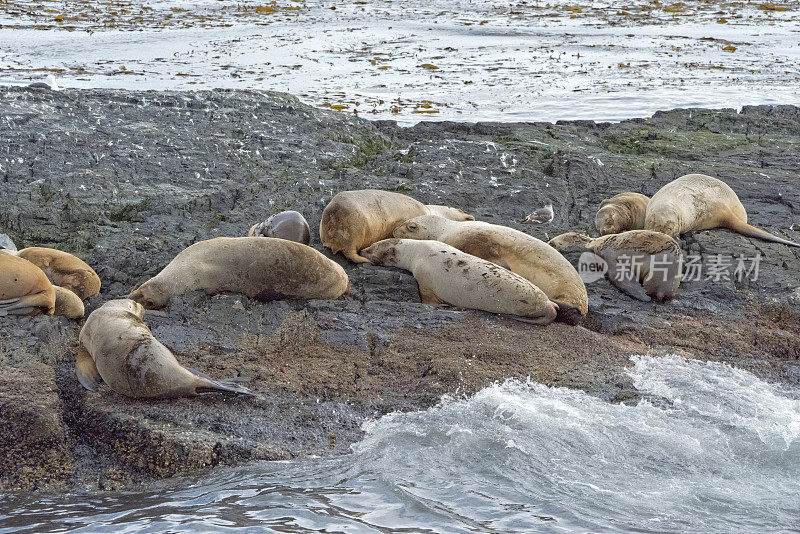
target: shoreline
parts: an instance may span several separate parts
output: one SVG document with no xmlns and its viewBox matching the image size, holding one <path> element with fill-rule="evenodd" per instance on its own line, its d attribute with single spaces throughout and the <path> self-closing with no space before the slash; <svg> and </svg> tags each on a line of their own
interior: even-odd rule
<svg viewBox="0 0 800 534">
<path fill-rule="evenodd" d="M 615 123 L 560 121 L 553 123 L 421 122 L 409 127 L 313 108 L 286 94 L 240 90 L 189 91 L 61 90 L 0 87 L 0 117 L 9 125 L 0 132 L 0 177 L 5 201 L 0 207 L 0 233 L 9 234 L 17 246 L 51 246 L 75 253 L 95 268 L 103 281 L 102 295 L 87 302 L 87 314 L 110 298 L 119 297 L 161 269 L 178 252 L 195 241 L 226 235 L 245 235 L 249 226 L 282 209 L 297 209 L 310 221 L 313 247 L 321 250 L 317 230 L 323 205 L 339 190 L 371 187 L 401 191 L 427 203 L 456 205 L 488 222 L 512 226 L 545 240 L 568 230 L 590 231 L 599 200 L 626 189 L 651 194 L 682 173 L 701 172 L 722 178 L 737 192 L 754 224 L 780 236 L 798 239 L 790 226 L 800 222 L 800 191 L 795 188 L 800 108 L 793 106 L 746 106 L 741 110 L 673 110 Z M 447 393 L 471 394 L 500 379 L 529 377 L 540 383 L 581 389 L 611 402 L 632 402 L 639 394 L 621 372 L 631 354 L 671 354 L 730 363 L 771 381 L 800 386 L 800 253 L 780 245 L 752 240 L 720 229 L 685 235 L 682 249 L 707 259 L 719 254 L 762 255 L 758 280 L 683 283 L 674 302 L 660 306 L 633 301 L 602 280 L 587 285 L 591 309 L 582 329 L 558 324 L 536 328 L 484 313 L 421 305 L 414 279 L 405 271 L 348 264 L 341 256 L 333 257 L 348 271 L 354 291 L 337 301 L 255 303 L 234 295 L 209 297 L 195 292 L 176 299 L 167 310 L 147 312 L 145 322 L 184 364 L 214 376 L 249 375 L 258 399 L 201 398 L 146 402 L 82 390 L 73 373 L 78 324 L 56 317 L 1 318 L 0 419 L 8 430 L 0 447 L 0 491 L 118 489 L 220 465 L 242 465 L 251 461 L 345 454 L 362 435 L 361 421 L 393 411 L 426 409 Z M 528 212 L 551 201 L 556 217 L 549 226 L 530 228 L 517 224 Z"/>
</svg>

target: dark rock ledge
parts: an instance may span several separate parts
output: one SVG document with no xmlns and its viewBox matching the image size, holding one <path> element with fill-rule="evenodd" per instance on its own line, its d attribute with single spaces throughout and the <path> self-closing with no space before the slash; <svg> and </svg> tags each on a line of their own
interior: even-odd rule
<svg viewBox="0 0 800 534">
<path fill-rule="evenodd" d="M 175 300 L 168 310 L 146 314 L 154 334 L 185 364 L 214 376 L 250 375 L 257 399 L 203 398 L 149 403 L 123 398 L 107 390 L 87 394 L 73 377 L 78 324 L 54 317 L 0 318 L 0 488 L 11 490 L 115 488 L 208 467 L 315 454 L 343 454 L 360 435 L 361 421 L 390 411 L 427 408 L 443 394 L 469 394 L 499 379 L 527 377 L 549 385 L 579 388 L 615 402 L 635 399 L 637 393 L 623 372 L 631 353 L 675 354 L 734 363 L 774 382 L 800 383 L 800 251 L 720 231 L 685 236 L 684 250 L 711 259 L 717 254 L 763 255 L 757 281 L 686 282 L 675 301 L 662 307 L 632 301 L 603 281 L 589 284 L 590 314 L 584 327 L 533 327 L 482 313 L 420 305 L 414 279 L 404 271 L 346 265 L 354 290 L 339 301 L 255 303 L 233 296 L 187 295 Z M 425 202 L 458 205 L 481 219 L 514 227 L 531 210 L 552 201 L 557 216 L 550 226 L 525 229 L 544 239 L 567 230 L 591 231 L 595 209 L 602 198 L 625 189 L 652 195 L 665 182 L 688 172 L 703 172 L 724 179 L 738 192 L 754 224 L 798 241 L 800 222 L 800 108 L 760 106 L 741 111 L 675 110 L 617 124 L 578 122 L 523 124 L 424 123 L 410 129 L 362 120 L 347 114 L 314 109 L 285 94 L 230 91 L 183 93 L 0 88 L 0 228 L 20 246 L 48 245 L 78 254 L 96 268 L 104 283 L 102 295 L 89 303 L 87 312 L 157 273 L 178 252 L 198 239 L 244 234 L 252 223 L 283 208 L 302 211 L 316 229 L 324 204 L 339 190 L 371 187 L 406 192 Z"/>
</svg>

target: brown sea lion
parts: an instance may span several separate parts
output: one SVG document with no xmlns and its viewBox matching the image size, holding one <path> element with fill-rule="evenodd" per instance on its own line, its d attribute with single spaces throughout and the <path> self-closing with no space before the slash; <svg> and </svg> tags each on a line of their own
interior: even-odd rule
<svg viewBox="0 0 800 534">
<path fill-rule="evenodd" d="M 18 251 L 16 255 L 33 263 L 43 270 L 52 284 L 71 290 L 83 300 L 98 295 L 100 290 L 101 284 L 100 278 L 90 266 L 80 259 L 69 253 L 54 249 L 39 247 L 31 247 Z"/>
<path fill-rule="evenodd" d="M 283 239 L 260 237 L 220 237 L 193 244 L 180 253 L 157 275 L 144 283 L 130 294 L 131 298 L 141 303 L 148 309 L 165 307 L 173 296 L 196 290 L 204 290 L 209 294 L 238 293 L 263 301 L 297 298 L 316 299 L 336 299 L 348 289 L 348 277 L 342 267 L 309 246 Z"/>
<path fill-rule="evenodd" d="M 76 361 L 76 374 L 81 384 L 87 389 L 95 391 L 103 381 L 117 393 L 136 398 L 169 398 L 191 396 L 205 393 L 253 394 L 248 389 L 238 384 L 241 379 L 233 379 L 216 381 L 182 367 L 171 351 L 157 340 L 143 321 L 144 309 L 139 303 L 126 299 L 109 301 L 90 314 L 79 335 L 79 349 Z"/>
<path fill-rule="evenodd" d="M 387 191 L 369 189 L 369 190 L 344 191 L 337 194 L 324 209 L 320 226 L 320 236 L 324 246 L 331 249 L 333 253 L 341 252 L 354 263 L 369 262 L 366 258 L 358 254 L 359 250 L 383 239 L 390 237 L 395 227 L 407 220 L 420 215 L 435 214 L 456 221 L 473 221 L 474 217 L 465 213 L 461 209 L 437 205 L 426 205 L 406 195 Z"/>
<path fill-rule="evenodd" d="M 595 224 L 600 235 L 613 234 L 631 230 L 644 229 L 646 210 L 650 199 L 643 194 L 632 192 L 624 192 L 602 201 L 595 217 Z"/>
<path fill-rule="evenodd" d="M 310 228 L 306 220 L 303 215 L 296 211 L 284 211 L 273 215 L 264 221 L 252 226 L 248 234 L 249 237 L 271 237 L 284 239 L 297 242 L 308 245 L 310 241 Z"/>
<path fill-rule="evenodd" d="M 53 314 L 55 307 L 55 289 L 41 269 L 32 263 L 7 251 L 0 251 L 0 315 L 26 315 Z"/>
<path fill-rule="evenodd" d="M 644 230 L 635 230 L 604 236 L 594 239 L 576 232 L 570 232 L 551 239 L 548 243 L 559 251 L 571 246 L 580 246 L 593 251 L 605 261 L 608 267 L 606 274 L 610 281 L 619 289 L 633 298 L 644 301 L 656 300 L 662 302 L 673 298 L 681 281 L 682 271 L 682 252 L 678 243 L 671 237 L 663 233 Z"/>
<path fill-rule="evenodd" d="M 435 215 L 424 215 L 405 222 L 395 229 L 394 236 L 400 238 L 441 241 L 462 251 L 505 267 L 527 279 L 546 294 L 549 299 L 557 303 L 559 308 L 558 320 L 570 324 L 578 324 L 588 311 L 588 298 L 585 285 L 570 262 L 546 243 L 525 233 L 508 227 L 477 221 L 454 222 Z"/>
<path fill-rule="evenodd" d="M 662 187 L 651 199 L 646 212 L 645 228 L 675 237 L 686 232 L 716 228 L 726 228 L 747 236 L 800 248 L 800 244 L 781 238 L 747 223 L 747 213 L 735 192 L 721 180 L 702 174 L 689 174 L 680 177 Z"/>
<path fill-rule="evenodd" d="M 84 317 L 85 309 L 83 302 L 73 291 L 59 286 L 53 286 L 55 291 L 55 302 L 54 315 L 61 316 L 71 319 L 76 319 Z"/>
<path fill-rule="evenodd" d="M 558 306 L 553 302 L 538 288 L 526 279 L 495 264 L 460 251 L 452 246 L 436 241 L 400 239 L 394 238 L 380 241 L 363 250 L 361 254 L 376 265 L 393 266 L 411 271 L 418 283 L 422 302 L 428 304 L 448 303 L 455 306 L 518 316 L 527 322 L 538 324 L 550 324 L 556 317 Z"/>
</svg>

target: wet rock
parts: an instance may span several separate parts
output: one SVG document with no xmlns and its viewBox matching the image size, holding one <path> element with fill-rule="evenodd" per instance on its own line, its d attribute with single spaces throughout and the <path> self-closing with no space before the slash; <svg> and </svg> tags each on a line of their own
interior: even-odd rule
<svg viewBox="0 0 800 534">
<path fill-rule="evenodd" d="M 17 251 L 17 248 L 9 236 L 5 234 L 0 234 L 0 249 L 5 249 L 13 251 Z"/>
<path fill-rule="evenodd" d="M 415 278 L 405 271 L 338 261 L 348 271 L 352 291 L 335 301 L 283 301 L 262 303 L 237 295 L 187 294 L 174 298 L 167 308 L 145 314 L 150 329 L 185 365 L 215 377 L 248 376 L 256 398 L 206 397 L 165 401 L 139 401 L 121 397 L 106 388 L 85 392 L 73 375 L 79 325 L 55 317 L 0 317 L 0 422 L 3 426 L 3 488 L 90 487 L 113 489 L 194 470 L 255 460 L 346 453 L 361 436 L 362 421 L 395 410 L 425 409 L 445 394 L 470 394 L 500 379 L 527 378 L 550 385 L 579 388 L 612 402 L 636 402 L 637 392 L 623 372 L 631 354 L 675 354 L 736 364 L 771 380 L 797 384 L 800 347 L 800 251 L 715 229 L 682 236 L 683 251 L 707 267 L 722 256 L 757 267 L 746 276 L 708 277 L 708 271 L 683 283 L 674 302 L 658 305 L 631 300 L 603 279 L 588 285 L 590 312 L 582 327 L 536 327 L 486 313 L 420 304 Z M 248 91 L 138 92 L 95 90 L 32 91 L 21 88 L 0 88 L 0 114 L 15 127 L 0 129 L 0 146 L 5 147 L 0 225 L 19 246 L 51 246 L 75 253 L 93 266 L 103 281 L 102 295 L 86 302 L 87 314 L 109 299 L 122 297 L 157 272 L 190 243 L 214 237 L 245 235 L 251 224 L 288 208 L 303 213 L 312 228 L 312 246 L 320 248 L 317 230 L 324 205 L 340 190 L 372 187 L 409 193 L 423 202 L 458 206 L 486 221 L 511 226 L 545 240 L 570 229 L 592 234 L 595 210 L 602 199 L 623 190 L 651 194 L 682 173 L 701 172 L 724 178 L 739 194 L 753 224 L 797 241 L 800 235 L 789 228 L 800 219 L 800 191 L 796 186 L 796 156 L 800 136 L 799 107 L 752 106 L 741 111 L 675 110 L 617 124 L 584 121 L 526 124 L 425 123 L 409 128 L 311 108 L 288 95 Z M 552 203 L 554 221 L 536 228 L 519 224 L 529 212 Z M 580 253 L 565 254 L 575 264 Z"/>
</svg>

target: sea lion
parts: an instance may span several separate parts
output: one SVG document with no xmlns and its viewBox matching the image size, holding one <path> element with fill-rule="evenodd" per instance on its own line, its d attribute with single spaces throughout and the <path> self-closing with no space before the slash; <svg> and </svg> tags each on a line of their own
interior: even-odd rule
<svg viewBox="0 0 800 534">
<path fill-rule="evenodd" d="M 747 236 L 800 248 L 800 244 L 775 236 L 763 230 L 748 224 L 746 211 L 735 192 L 721 180 L 702 174 L 689 174 L 680 177 L 662 187 L 651 199 L 646 212 L 645 229 L 661 232 L 674 237 L 689 231 L 703 230 L 721 227 L 726 228 Z"/>
<path fill-rule="evenodd" d="M 284 211 L 273 215 L 264 221 L 252 226 L 248 233 L 248 237 L 258 236 L 279 238 L 297 242 L 308 245 L 310 241 L 310 228 L 306 220 L 303 215 L 296 211 Z"/>
<path fill-rule="evenodd" d="M 61 316 L 71 319 L 76 319 L 84 317 L 85 309 L 83 302 L 73 291 L 59 286 L 53 286 L 55 293 L 54 315 Z"/>
<path fill-rule="evenodd" d="M 608 267 L 606 274 L 610 281 L 619 289 L 633 298 L 646 302 L 652 299 L 662 302 L 673 298 L 681 281 L 682 267 L 682 252 L 678 243 L 671 237 L 663 233 L 646 230 L 635 230 L 603 236 L 594 239 L 576 232 L 565 233 L 550 240 L 549 244 L 558 250 L 578 245 L 591 250 L 605 261 Z"/>
<path fill-rule="evenodd" d="M 53 314 L 55 307 L 55 292 L 54 288 L 43 271 L 31 262 L 16 256 L 8 251 L 0 251 L 0 315 L 26 315 Z"/>
<path fill-rule="evenodd" d="M 80 259 L 69 253 L 54 249 L 39 247 L 29 247 L 16 253 L 18 257 L 26 259 L 43 270 L 53 285 L 63 287 L 72 291 L 82 300 L 99 294 L 101 285 L 100 278 L 90 266 Z"/>
<path fill-rule="evenodd" d="M 549 299 L 557 303 L 559 308 L 558 320 L 573 325 L 579 323 L 588 311 L 588 298 L 586 288 L 578 273 L 569 261 L 546 243 L 525 233 L 508 227 L 477 221 L 455 222 L 433 215 L 425 215 L 408 220 L 394 230 L 394 237 L 401 238 L 441 241 L 462 251 L 505 267 L 527 279 L 546 294 Z"/>
<path fill-rule="evenodd" d="M 90 314 L 79 335 L 79 349 L 76 360 L 76 374 L 80 383 L 87 389 L 96 391 L 102 381 L 106 383 L 117 393 L 136 398 L 171 398 L 210 393 L 252 394 L 248 389 L 238 384 L 241 379 L 233 379 L 216 381 L 182 367 L 171 351 L 157 340 L 143 321 L 144 307 L 128 298 L 107 302 Z"/>
<path fill-rule="evenodd" d="M 542 291 L 526 279 L 495 264 L 460 251 L 452 246 L 436 241 L 400 239 L 394 238 L 380 241 L 363 250 L 362 255 L 376 265 L 393 266 L 411 271 L 418 283 L 422 303 L 435 305 L 443 302 L 456 306 L 518 316 L 526 322 L 537 324 L 549 324 L 556 318 L 558 305 L 550 300 Z"/>
<path fill-rule="evenodd" d="M 165 307 L 173 296 L 196 290 L 204 290 L 209 294 L 230 292 L 243 294 L 251 298 L 264 301 L 296 298 L 319 299 L 336 299 L 348 289 L 348 277 L 342 267 L 311 247 L 283 239 L 263 237 L 220 237 L 193 244 L 177 255 L 162 271 L 133 291 L 129 296 L 149 309 Z"/>
<path fill-rule="evenodd" d="M 646 209 L 650 200 L 646 195 L 633 192 L 624 192 L 602 201 L 595 217 L 595 225 L 600 235 L 613 234 L 631 230 L 644 229 Z"/>
<path fill-rule="evenodd" d="M 320 226 L 320 236 L 324 246 L 331 249 L 334 254 L 341 251 L 353 263 L 362 263 L 370 261 L 358 254 L 358 251 L 376 242 L 391 236 L 395 227 L 407 220 L 420 215 L 435 214 L 456 221 L 471 221 L 475 218 L 456 208 L 437 205 L 426 205 L 406 195 L 387 191 L 369 189 L 369 190 L 344 191 L 337 194 L 324 209 Z"/>
</svg>

